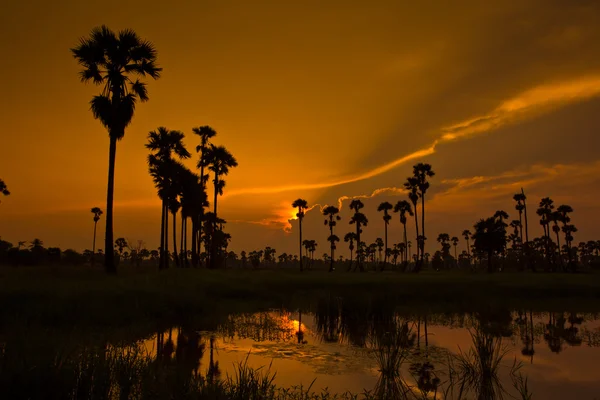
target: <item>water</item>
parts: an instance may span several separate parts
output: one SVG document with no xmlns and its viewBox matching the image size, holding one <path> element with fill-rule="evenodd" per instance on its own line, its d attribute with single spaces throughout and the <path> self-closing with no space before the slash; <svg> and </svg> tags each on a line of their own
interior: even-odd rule
<svg viewBox="0 0 600 400">
<path fill-rule="evenodd" d="M 226 382 L 237 374 L 240 363 L 274 376 L 274 383 L 281 388 L 299 387 L 318 393 L 326 389 L 330 393 L 370 393 L 372 398 L 393 399 L 467 399 L 488 400 L 505 398 L 530 399 L 600 399 L 600 316 L 594 313 L 513 311 L 489 307 L 477 313 L 458 313 L 400 312 L 391 303 L 349 304 L 329 298 L 302 312 L 279 309 L 245 314 L 217 315 L 210 324 L 185 322 L 168 327 L 157 323 L 156 327 L 107 337 L 104 332 L 39 330 L 28 327 L 5 329 L 0 335 L 0 391 L 8 398 L 210 398 L 185 395 L 197 380 L 211 383 Z"/>
<path fill-rule="evenodd" d="M 247 361 L 248 365 L 276 372 L 275 384 L 286 387 L 300 385 L 318 392 L 325 388 L 334 393 L 376 391 L 385 385 L 385 358 L 389 360 L 391 352 L 400 351 L 407 357 L 400 364 L 402 386 L 430 398 L 457 398 L 457 383 L 451 389 L 452 381 L 460 382 L 460 372 L 451 373 L 451 368 L 458 369 L 461 361 L 471 361 L 473 365 L 486 363 L 485 348 L 497 351 L 487 358 L 488 365 L 499 363 L 496 373 L 499 383 L 494 379 L 473 385 L 467 398 L 477 398 L 477 386 L 491 385 L 489 395 L 480 398 L 500 398 L 500 394 L 520 398 L 519 390 L 527 379 L 527 391 L 537 399 L 600 399 L 600 370 L 597 365 L 600 354 L 600 322 L 594 314 L 568 313 L 508 312 L 487 316 L 474 314 L 424 315 L 416 317 L 396 315 L 380 321 L 350 317 L 345 322 L 343 313 L 330 312 L 316 314 L 274 310 L 251 314 L 232 315 L 214 331 L 196 333 L 206 341 L 206 347 L 200 358 L 199 373 L 209 374 L 217 369 L 217 380 L 233 374 L 236 363 Z M 158 335 L 163 342 L 171 340 L 168 357 L 175 357 L 180 329 L 175 328 L 145 340 L 144 345 L 148 351 L 156 353 Z M 404 327 L 401 340 L 395 340 Z M 478 370 L 478 375 L 483 375 L 485 371 Z M 449 394 L 454 388 L 454 397 Z"/>
</svg>

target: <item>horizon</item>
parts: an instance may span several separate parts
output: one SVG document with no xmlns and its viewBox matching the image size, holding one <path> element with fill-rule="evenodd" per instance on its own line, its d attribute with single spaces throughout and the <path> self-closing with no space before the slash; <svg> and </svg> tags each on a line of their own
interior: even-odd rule
<svg viewBox="0 0 600 400">
<path fill-rule="evenodd" d="M 148 133 L 162 126 L 183 132 L 191 158 L 183 163 L 190 168 L 196 165 L 198 140 L 191 128 L 208 124 L 218 132 L 212 142 L 228 147 L 240 164 L 229 173 L 218 211 L 232 237 L 229 249 L 238 252 L 274 247 L 278 253 L 297 253 L 297 221 L 291 203 L 298 198 L 307 199 L 310 208 L 303 223 L 304 237 L 319 242 L 318 254 L 327 249 L 328 230 L 319 211 L 327 205 L 342 205 L 336 235 L 351 231 L 349 201 L 360 198 L 370 224 L 364 229 L 367 243 L 384 236 L 382 214 L 375 210 L 380 202 L 406 200 L 402 185 L 416 163 L 430 163 L 435 172 L 427 200 L 427 252 L 437 248 L 438 232 L 461 238 L 460 232 L 500 209 L 518 220 L 512 196 L 523 188 L 533 209 L 544 196 L 573 207 L 572 222 L 578 227 L 574 243 L 600 238 L 597 196 L 600 167 L 597 108 L 600 104 L 600 31 L 595 22 L 600 3 L 562 4 L 537 1 L 519 4 L 473 2 L 461 9 L 447 6 L 422 10 L 423 5 L 402 6 L 391 1 L 384 6 L 360 4 L 296 6 L 287 4 L 252 6 L 239 1 L 234 7 L 190 2 L 178 9 L 160 3 L 138 18 L 135 3 L 95 11 L 78 5 L 37 3 L 32 12 L 24 3 L 10 3 L 3 26 L 2 50 L 20 62 L 0 65 L 1 75 L 11 77 L 2 105 L 7 114 L 0 174 L 12 194 L 0 198 L 0 236 L 11 243 L 39 238 L 48 246 L 81 251 L 92 247 L 92 207 L 106 208 L 108 132 L 89 111 L 89 100 L 101 90 L 92 84 L 82 85 L 77 74 L 80 68 L 68 51 L 95 27 L 104 24 L 114 30 L 131 29 L 155 45 L 163 77 L 148 83 L 150 101 L 138 104 L 134 118 L 117 147 L 115 193 L 115 238 L 144 241 L 150 250 L 158 247 L 161 207 L 146 162 Z M 390 244 L 401 241 L 401 227 L 396 213 L 391 215 Z M 543 235 L 536 214 L 530 213 L 530 238 Z M 30 27 L 15 41 L 12 34 L 23 23 Z M 349 255 L 347 245 L 340 243 L 336 254 Z M 42 74 L 37 66 L 40 58 L 48 65 Z M 104 232 L 104 215 L 98 223 L 98 233 Z"/>
</svg>

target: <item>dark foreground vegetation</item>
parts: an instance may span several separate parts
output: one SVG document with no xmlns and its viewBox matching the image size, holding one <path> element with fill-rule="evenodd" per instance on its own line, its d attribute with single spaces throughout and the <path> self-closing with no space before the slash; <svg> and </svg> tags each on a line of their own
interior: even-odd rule
<svg viewBox="0 0 600 400">
<path fill-rule="evenodd" d="M 0 272 L 0 322 L 6 324 L 10 321 L 21 320 L 51 325 L 112 326 L 144 321 L 158 321 L 169 320 L 174 323 L 181 319 L 208 318 L 215 313 L 243 311 L 285 306 L 290 309 L 308 307 L 321 297 L 338 297 L 360 302 L 371 302 L 378 299 L 399 308 L 438 311 L 450 310 L 469 311 L 479 306 L 518 307 L 525 306 L 542 309 L 566 310 L 574 306 L 580 311 L 600 309 L 600 281 L 598 273 L 565 274 L 506 273 L 490 275 L 483 273 L 457 272 L 425 272 L 419 275 L 387 273 L 348 274 L 342 271 L 331 274 L 321 271 L 290 271 L 274 270 L 252 271 L 221 271 L 181 269 L 160 272 L 124 271 L 117 277 L 104 275 L 99 269 L 64 267 L 1 267 Z"/>
</svg>

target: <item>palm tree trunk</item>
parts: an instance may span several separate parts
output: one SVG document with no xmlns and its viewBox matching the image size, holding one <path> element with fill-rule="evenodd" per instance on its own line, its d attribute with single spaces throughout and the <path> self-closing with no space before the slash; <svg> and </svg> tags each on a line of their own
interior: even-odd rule
<svg viewBox="0 0 600 400">
<path fill-rule="evenodd" d="M 91 265 L 94 266 L 95 262 L 95 249 L 96 235 L 97 225 L 97 221 L 94 221 L 94 225 L 93 242 L 93 248 L 91 261 Z"/>
<path fill-rule="evenodd" d="M 215 178 L 214 183 L 215 187 L 214 198 L 214 220 L 213 233 L 211 239 L 211 258 L 210 262 L 211 264 L 211 268 L 216 268 L 217 244 L 215 238 L 217 230 L 217 206 L 219 177 L 215 172 Z"/>
<path fill-rule="evenodd" d="M 301 273 L 303 270 L 303 266 L 302 243 L 302 221 L 303 217 L 299 216 L 299 253 L 300 269 Z M 301 212 L 299 207 L 299 213 L 297 214 L 301 215 Z"/>
<path fill-rule="evenodd" d="M 422 213 L 421 218 L 422 222 L 421 227 L 421 234 L 422 238 L 421 245 L 421 263 L 418 269 L 419 271 L 422 267 L 424 261 L 424 257 L 425 251 L 424 252 L 425 242 L 425 205 L 424 192 L 421 197 L 422 208 L 421 213 Z"/>
<path fill-rule="evenodd" d="M 107 197 L 106 218 L 105 241 L 105 258 L 104 262 L 105 266 L 105 271 L 109 274 L 116 274 L 117 270 L 114 260 L 114 251 L 113 246 L 114 242 L 113 231 L 113 208 L 114 186 L 114 179 L 116 156 L 116 144 L 117 142 L 116 135 L 110 135 L 109 154 L 109 165 L 108 178 Z"/>
<path fill-rule="evenodd" d="M 388 224 L 386 220 L 385 223 L 385 235 L 384 233 L 385 239 L 385 243 L 384 262 L 382 267 L 382 271 L 384 269 L 387 262 L 388 248 Z"/>
<path fill-rule="evenodd" d="M 184 258 L 186 254 L 184 249 L 185 233 L 185 223 L 186 219 L 183 212 L 184 211 L 180 212 L 181 216 L 180 241 L 180 266 L 184 268 L 186 260 L 188 259 L 184 259 Z"/>
<path fill-rule="evenodd" d="M 165 237 L 164 233 L 165 229 L 165 211 L 166 207 L 165 204 L 165 200 L 163 200 L 161 210 L 162 208 L 161 215 L 161 234 L 160 243 L 159 266 L 159 270 L 161 270 L 165 268 L 165 243 L 164 239 Z"/>
<path fill-rule="evenodd" d="M 330 263 L 329 272 L 333 272 L 334 256 L 334 247 L 335 243 L 332 239 L 331 244 L 331 258 Z M 333 226 L 332 224 L 333 218 L 332 214 L 330 217 L 330 237 L 334 236 L 333 235 Z"/>
<path fill-rule="evenodd" d="M 165 206 L 165 223 L 164 228 L 165 228 L 164 232 L 165 252 L 165 263 L 164 268 L 168 269 L 170 266 L 169 243 L 168 232 L 169 220 L 169 216 L 168 203 L 169 199 L 167 198 Z"/>
<path fill-rule="evenodd" d="M 408 259 L 407 248 L 408 248 L 407 235 L 406 222 L 403 223 L 404 238 L 405 250 L 402 255 L 403 261 L 403 263 L 407 263 Z"/>
<path fill-rule="evenodd" d="M 419 246 L 420 248 L 418 241 L 419 235 L 418 216 L 416 205 L 415 203 L 414 205 L 414 209 L 415 223 L 416 235 L 417 239 L 416 256 L 417 261 L 419 258 Z"/>
<path fill-rule="evenodd" d="M 357 256 L 356 258 L 357 262 L 357 266 L 361 272 L 365 270 L 364 269 L 362 263 L 362 256 L 363 254 L 361 250 L 360 230 L 360 224 L 357 220 L 356 224 L 357 236 Z"/>
<path fill-rule="evenodd" d="M 179 259 L 179 255 L 177 251 L 177 247 L 176 232 L 177 232 L 176 225 L 177 218 L 176 217 L 176 212 L 173 212 L 173 257 L 175 262 L 175 266 L 178 267 L 180 266 Z"/>
<path fill-rule="evenodd" d="M 348 270 L 349 271 L 351 270 L 353 262 L 353 247 L 354 246 L 350 247 L 350 264 Z"/>
</svg>

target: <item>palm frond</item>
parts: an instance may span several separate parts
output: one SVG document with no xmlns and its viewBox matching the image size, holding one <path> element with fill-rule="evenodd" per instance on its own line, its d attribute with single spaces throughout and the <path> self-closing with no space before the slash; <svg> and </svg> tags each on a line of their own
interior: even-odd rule
<svg viewBox="0 0 600 400">
<path fill-rule="evenodd" d="M 145 102 L 149 100 L 147 86 L 146 88 L 146 83 L 139 81 L 141 80 L 136 80 L 131 86 L 131 93 L 135 94 L 140 100 L 140 101 Z"/>
</svg>

